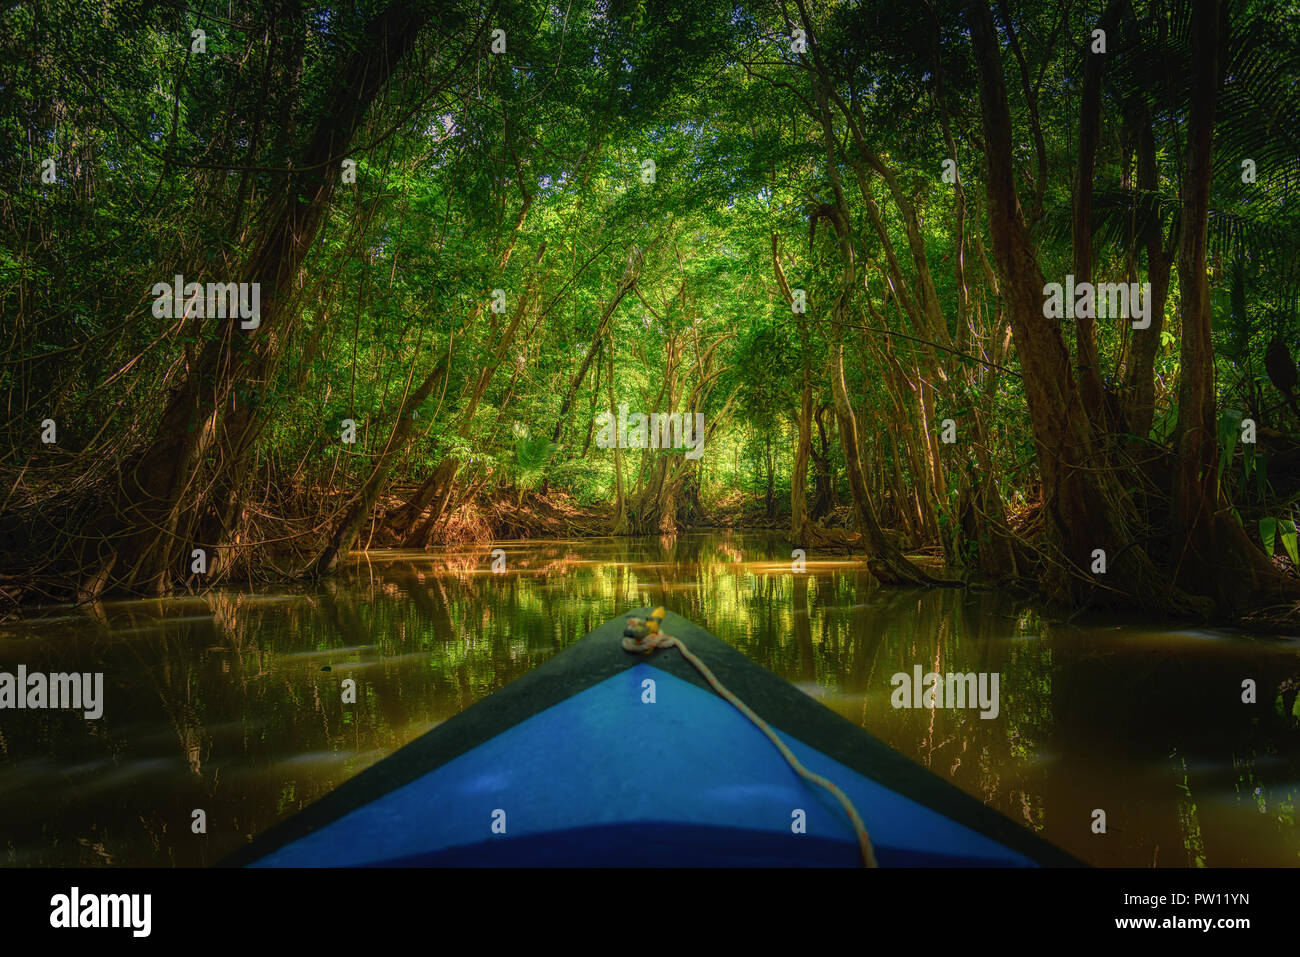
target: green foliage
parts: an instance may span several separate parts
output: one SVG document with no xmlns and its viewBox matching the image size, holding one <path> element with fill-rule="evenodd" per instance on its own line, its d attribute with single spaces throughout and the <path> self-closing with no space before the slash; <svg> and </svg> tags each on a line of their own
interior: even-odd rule
<svg viewBox="0 0 1300 957">
<path fill-rule="evenodd" d="M 539 483 L 549 462 L 561 447 L 544 436 L 531 437 L 516 434 L 514 465 L 516 470 L 515 477 L 516 485 L 523 490 L 530 490 Z"/>
<path fill-rule="evenodd" d="M 1290 519 L 1278 519 L 1266 516 L 1259 521 L 1259 534 L 1266 553 L 1273 557 L 1277 552 L 1277 545 L 1280 543 L 1293 564 L 1300 567 L 1300 546 L 1298 540 L 1296 523 Z"/>
<path fill-rule="evenodd" d="M 375 41 L 368 29 L 385 4 L 333 5 L 80 3 L 61 0 L 0 11 L 0 306 L 8 339 L 0 374 L 0 461 L 7 470 L 32 459 L 34 424 L 55 414 L 68 451 L 106 487 L 159 428 L 170 395 L 187 396 L 191 436 L 234 411 L 252 411 L 253 485 L 355 488 L 373 472 L 402 416 L 410 433 L 388 462 L 390 484 L 419 484 L 449 459 L 486 481 L 487 494 L 552 485 L 593 504 L 614 498 L 614 453 L 590 441 L 595 415 L 624 403 L 637 412 L 704 412 L 713 430 L 701 469 L 704 498 L 772 496 L 786 509 L 805 374 L 815 410 L 830 406 L 830 360 L 840 349 L 874 490 L 890 523 L 910 522 L 919 469 L 907 445 L 942 418 L 957 419 L 964 437 L 978 414 L 994 482 L 1009 503 L 1039 495 L 1038 455 L 1016 349 L 1002 350 L 1009 315 L 989 229 L 978 84 L 965 4 L 808 4 L 815 58 L 789 50 L 795 7 L 588 0 L 569 6 L 514 0 L 492 7 L 509 52 L 488 52 L 481 6 L 464 0 L 414 5 L 426 17 L 351 142 L 333 142 L 341 79 Z M 1237 445 L 1244 415 L 1286 432 L 1261 359 L 1271 337 L 1297 341 L 1300 277 L 1300 126 L 1300 31 L 1292 4 L 1230 2 L 1209 225 L 1219 480 L 1233 484 L 1233 458 L 1243 455 L 1242 508 L 1251 520 L 1281 512 L 1262 451 Z M 1149 280 L 1148 238 L 1176 251 L 1191 52 L 1186 0 L 1136 4 L 1121 18 L 1104 74 L 1090 236 L 1096 280 Z M 1040 2 L 996 5 L 1017 142 L 1016 173 L 1023 206 L 1044 197 L 1032 231 L 1049 282 L 1071 270 L 1082 45 L 1097 11 Z M 271 335 L 244 336 L 217 322 L 181 323 L 150 310 L 152 284 L 169 279 L 241 279 L 287 234 L 313 227 L 301 266 L 283 281 L 287 315 Z M 1175 267 L 1154 365 L 1153 428 L 1142 439 L 1170 453 L 1177 430 L 1182 296 Z M 1119 322 L 1097 323 L 1105 383 L 1121 400 L 1138 333 Z M 945 537 L 949 556 L 976 559 L 959 535 L 959 480 L 917 522 Z M 321 184 L 296 165 L 316 135 L 330 142 L 331 161 L 356 160 L 356 182 Z M 627 496 L 646 489 L 660 455 L 623 452 Z M 1157 185 L 1137 188 L 1137 143 L 1151 136 Z M 824 449 L 837 492 L 846 488 L 833 411 Z M 1265 547 L 1294 555 L 1295 528 L 1270 517 Z M 806 292 L 808 312 L 794 314 L 775 278 L 774 246 L 788 285 Z M 189 375 L 214 350 L 230 388 Z M 950 477 L 971 469 L 971 448 L 943 451 Z M 938 406 L 924 425 L 918 395 L 925 380 Z M 358 423 L 358 444 L 340 447 L 341 420 Z M 962 192 L 940 176 L 948 158 L 957 160 Z M 208 52 L 190 53 L 190 30 L 204 26 Z M 297 213 L 284 234 L 270 232 L 286 204 Z M 58 183 L 39 177 L 43 159 L 56 159 Z M 1242 159 L 1255 160 L 1258 182 L 1242 183 Z M 1061 324 L 1062 347 L 1075 349 L 1075 328 Z M 496 288 L 505 293 L 505 312 L 489 307 Z M 432 376 L 423 402 L 407 401 Z"/>
</svg>

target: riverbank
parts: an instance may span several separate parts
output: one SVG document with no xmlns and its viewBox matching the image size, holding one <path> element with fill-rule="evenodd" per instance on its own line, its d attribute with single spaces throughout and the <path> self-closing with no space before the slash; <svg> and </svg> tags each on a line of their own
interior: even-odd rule
<svg viewBox="0 0 1300 957">
<path fill-rule="evenodd" d="M 247 506 L 235 517 L 240 530 L 225 550 L 205 557 L 206 572 L 191 574 L 180 593 L 199 594 L 215 586 L 277 585 L 308 577 L 304 572 L 328 539 L 329 530 L 353 500 L 346 488 L 285 484 L 268 483 L 267 497 L 257 506 Z M 544 487 L 527 492 L 481 490 L 445 504 L 433 522 L 432 510 L 416 514 L 416 522 L 427 525 L 424 549 L 513 541 L 569 540 L 612 536 L 617 520 L 610 504 L 586 501 L 563 489 Z M 26 498 L 0 522 L 0 621 L 18 614 L 24 606 L 81 599 L 74 590 L 82 572 L 72 561 L 70 548 L 54 559 L 56 534 L 49 518 L 60 510 L 31 495 L 32 483 Z M 1006 508 L 1007 531 L 1023 555 L 1019 577 L 988 578 L 978 567 L 945 567 L 946 553 L 939 542 L 910 539 L 892 527 L 881 530 L 890 545 L 925 564 L 930 573 L 976 586 L 1006 589 L 1022 595 L 1035 594 L 1037 551 L 1043 536 L 1041 503 L 1023 502 Z M 733 492 L 679 510 L 678 534 L 720 531 L 774 533 L 790 538 L 790 516 L 769 508 L 763 500 Z M 870 551 L 857 528 L 857 514 L 850 504 L 829 506 L 813 525 L 811 540 L 790 545 L 804 548 L 809 555 L 866 556 Z M 398 484 L 379 496 L 357 539 L 354 551 L 361 553 L 377 549 L 409 549 L 404 530 L 393 524 L 417 486 Z M 1267 633 L 1300 632 L 1300 604 L 1282 604 L 1212 621 Z M 74 513 L 87 512 L 98 495 L 88 488 L 75 501 L 68 497 L 55 501 Z M 1295 575 L 1289 558 L 1281 548 L 1271 559 L 1279 572 Z M 1191 615 L 1169 620 L 1210 622 Z"/>
</svg>

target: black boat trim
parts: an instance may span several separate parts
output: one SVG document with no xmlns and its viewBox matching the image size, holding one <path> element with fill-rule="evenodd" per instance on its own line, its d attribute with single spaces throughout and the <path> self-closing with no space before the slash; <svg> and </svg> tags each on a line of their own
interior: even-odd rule
<svg viewBox="0 0 1300 957">
<path fill-rule="evenodd" d="M 398 788 L 412 782 L 536 714 L 639 663 L 647 663 L 711 691 L 702 676 L 674 650 L 658 651 L 647 657 L 626 652 L 620 644 L 627 617 L 646 617 L 652 609 L 642 608 L 606 622 L 569 648 L 368 768 L 290 818 L 273 826 L 217 865 L 245 867 Z M 679 638 L 714 671 L 719 680 L 772 726 L 892 790 L 1045 866 L 1082 866 L 1080 861 L 898 752 L 683 617 L 669 611 L 662 630 Z"/>
</svg>

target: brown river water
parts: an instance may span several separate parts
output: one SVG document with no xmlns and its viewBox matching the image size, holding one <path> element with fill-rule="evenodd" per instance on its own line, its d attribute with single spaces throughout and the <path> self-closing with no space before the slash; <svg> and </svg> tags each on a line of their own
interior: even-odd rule
<svg viewBox="0 0 1300 957">
<path fill-rule="evenodd" d="M 966 590 L 901 591 L 878 588 L 860 561 L 809 557 L 806 574 L 792 574 L 789 545 L 769 534 L 711 533 L 668 538 L 519 542 L 435 552 L 375 552 L 355 557 L 340 576 L 317 586 L 218 592 L 207 596 L 44 608 L 0 625 L 0 672 L 104 672 L 102 716 L 92 721 L 71 710 L 0 710 L 0 865 L 209 865 L 389 753 L 551 657 L 604 621 L 631 608 L 664 603 L 947 780 L 1092 865 L 1157 866 L 1300 866 L 1300 701 L 1300 639 L 1144 625 L 1128 619 L 1079 614 L 1069 621 L 1004 594 Z M 997 717 L 981 718 L 978 709 L 894 708 L 892 677 L 922 671 L 998 673 L 1000 693 Z M 357 702 L 344 705 L 339 687 L 348 676 L 356 680 Z M 493 575 L 491 547 L 505 549 L 506 571 Z M 1255 681 L 1257 703 L 1242 703 L 1246 679 Z M 206 833 L 193 833 L 194 809 L 206 815 Z M 1092 831 L 1097 809 L 1105 811 L 1106 833 Z"/>
</svg>

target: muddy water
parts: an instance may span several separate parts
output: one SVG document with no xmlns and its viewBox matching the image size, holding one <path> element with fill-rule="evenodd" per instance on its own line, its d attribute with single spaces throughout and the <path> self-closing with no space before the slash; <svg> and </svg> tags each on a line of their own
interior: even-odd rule
<svg viewBox="0 0 1300 957">
<path fill-rule="evenodd" d="M 1300 865 L 1296 804 L 1300 791 L 1300 642 L 1205 630 L 1173 630 L 1114 619 L 1059 620 L 1004 595 L 956 591 L 904 592 L 879 589 L 857 561 L 810 559 L 806 575 L 791 575 L 789 545 L 767 536 L 717 534 L 661 539 L 505 543 L 506 572 L 492 575 L 488 548 L 439 553 L 381 552 L 358 558 L 336 580 L 311 588 L 229 592 L 198 598 L 111 603 L 87 609 L 52 608 L 0 625 L 0 672 L 104 672 L 103 716 L 91 722 L 71 711 L 0 710 L 0 863 L 7 865 L 201 865 L 214 861 L 418 735 L 541 663 L 600 623 L 632 607 L 665 603 L 954 784 L 1081 858 L 1098 866 Z M 922 671 L 998 673 L 999 709 L 991 719 L 972 709 L 894 708 L 892 677 Z M 1254 680 L 1258 703 L 1242 704 L 1242 683 Z M 356 704 L 342 703 L 345 678 L 357 682 Z M 1093 833 L 1096 810 L 1106 812 L 1106 833 Z M 195 809 L 204 811 L 206 834 L 194 833 Z"/>
</svg>

